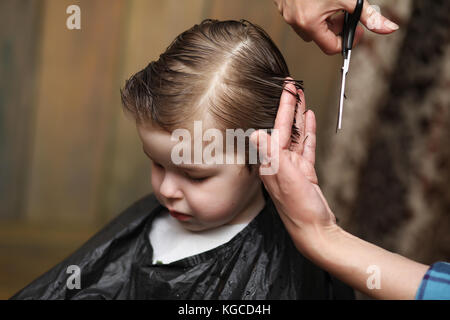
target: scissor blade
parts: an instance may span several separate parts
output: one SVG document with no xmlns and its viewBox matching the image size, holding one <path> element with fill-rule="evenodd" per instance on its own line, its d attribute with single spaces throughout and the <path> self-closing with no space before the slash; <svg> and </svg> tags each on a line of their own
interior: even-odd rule
<svg viewBox="0 0 450 320">
<path fill-rule="evenodd" d="M 343 106 L 345 90 L 346 77 L 346 73 L 344 71 L 342 74 L 341 90 L 340 97 L 339 109 L 338 116 L 338 121 L 337 128 L 336 132 L 342 128 L 342 122 Z"/>
<path fill-rule="evenodd" d="M 348 72 L 350 60 L 351 52 L 349 49 L 347 59 L 344 59 L 344 63 L 342 69 L 342 77 L 341 88 L 340 99 L 338 115 L 338 120 L 337 125 L 336 132 L 342 128 L 343 105 L 344 101 L 345 93 L 346 80 L 346 76 Z"/>
</svg>

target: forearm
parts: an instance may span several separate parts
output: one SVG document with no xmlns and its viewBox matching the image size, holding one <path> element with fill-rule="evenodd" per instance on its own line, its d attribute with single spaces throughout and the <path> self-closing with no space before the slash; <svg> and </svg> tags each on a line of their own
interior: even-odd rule
<svg viewBox="0 0 450 320">
<path fill-rule="evenodd" d="M 356 237 L 336 226 L 325 230 L 303 230 L 297 234 L 296 241 L 309 259 L 345 283 L 368 296 L 379 299 L 414 299 L 416 292 L 429 266 L 418 263 L 396 254 L 383 249 Z M 379 288 L 369 288 L 368 281 L 369 277 L 376 277 L 380 275 Z"/>
</svg>

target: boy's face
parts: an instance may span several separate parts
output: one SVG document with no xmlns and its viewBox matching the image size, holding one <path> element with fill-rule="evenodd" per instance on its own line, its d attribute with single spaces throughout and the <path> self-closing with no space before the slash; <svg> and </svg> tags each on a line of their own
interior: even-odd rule
<svg viewBox="0 0 450 320">
<path fill-rule="evenodd" d="M 144 151 L 152 161 L 151 183 L 155 194 L 160 203 L 171 211 L 171 215 L 179 221 L 187 230 L 198 231 L 209 229 L 226 224 L 233 224 L 247 222 L 257 215 L 264 206 L 264 199 L 261 188 L 261 182 L 257 174 L 257 169 L 253 168 L 251 172 L 244 165 L 232 164 L 225 164 L 213 165 L 203 164 L 199 165 L 189 164 L 176 165 L 171 159 L 172 148 L 180 141 L 171 141 L 171 134 L 165 130 L 148 123 L 141 125 L 137 125 L 138 133 L 143 144 Z"/>
</svg>

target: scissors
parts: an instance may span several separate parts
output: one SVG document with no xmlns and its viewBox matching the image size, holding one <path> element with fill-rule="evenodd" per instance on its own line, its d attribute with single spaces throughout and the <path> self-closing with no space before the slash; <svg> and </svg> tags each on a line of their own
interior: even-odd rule
<svg viewBox="0 0 450 320">
<path fill-rule="evenodd" d="M 357 0 L 356 6 L 354 12 L 351 14 L 345 12 L 343 29 L 342 36 L 342 53 L 344 60 L 342 68 L 342 79 L 341 86 L 340 101 L 338 113 L 338 120 L 337 124 L 336 133 L 342 128 L 342 123 L 343 105 L 345 94 L 346 75 L 347 75 L 349 68 L 352 47 L 357 25 L 360 19 L 364 1 L 362 0 Z"/>
</svg>

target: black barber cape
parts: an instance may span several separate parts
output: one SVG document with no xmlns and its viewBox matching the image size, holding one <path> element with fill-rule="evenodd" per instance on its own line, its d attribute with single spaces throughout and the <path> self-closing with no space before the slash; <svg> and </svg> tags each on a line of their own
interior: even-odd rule
<svg viewBox="0 0 450 320">
<path fill-rule="evenodd" d="M 164 209 L 152 193 L 134 203 L 89 240 L 75 252 L 13 296 L 11 299 L 238 299 L 354 299 L 353 290 L 332 277 L 327 273 L 310 262 L 297 251 L 282 223 L 270 198 L 265 192 L 266 204 L 262 211 L 240 232 L 228 242 L 208 251 L 167 264 L 152 264 L 152 247 L 149 240 L 149 234 L 154 217 Z M 80 271 L 80 289 L 68 284 L 73 272 L 68 268 L 73 265 L 78 266 Z"/>
</svg>

